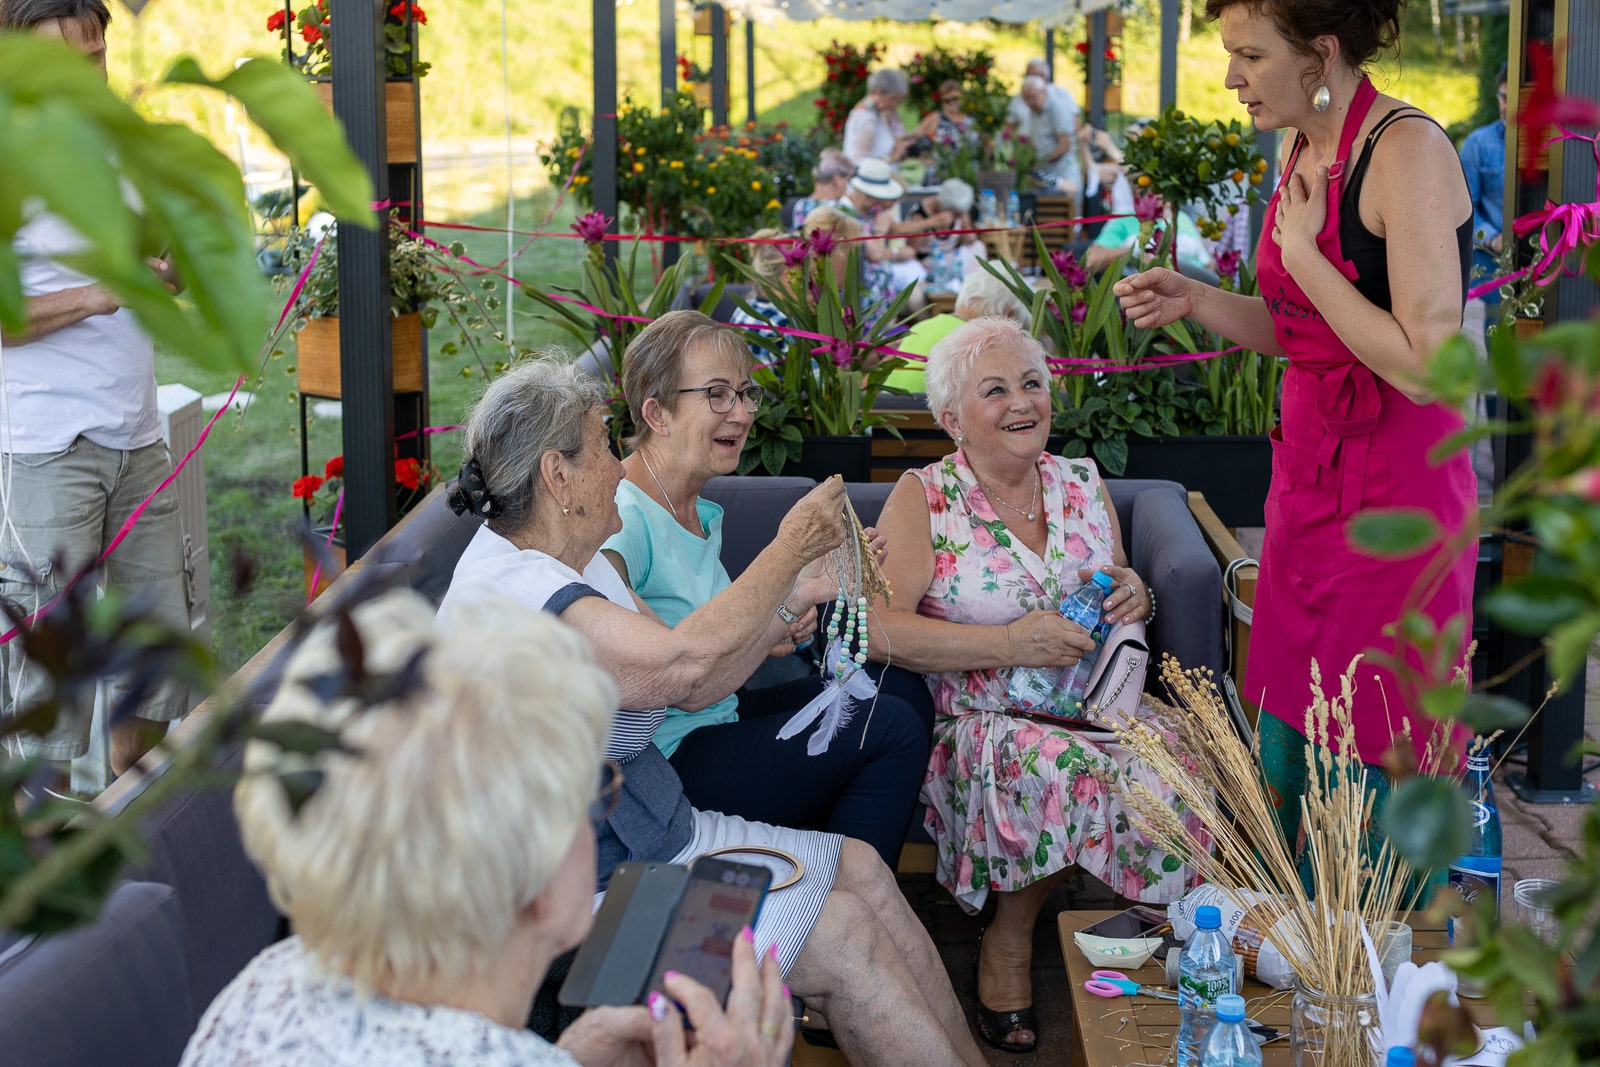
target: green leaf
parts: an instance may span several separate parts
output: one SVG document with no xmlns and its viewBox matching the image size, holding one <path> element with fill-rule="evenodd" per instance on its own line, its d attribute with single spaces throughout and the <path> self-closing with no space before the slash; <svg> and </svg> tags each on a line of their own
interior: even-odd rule
<svg viewBox="0 0 1600 1067">
<path fill-rule="evenodd" d="M 1480 389 L 1478 358 L 1472 343 L 1461 333 L 1456 333 L 1444 342 L 1435 352 L 1428 362 L 1424 378 L 1427 388 L 1439 399 L 1458 409 L 1471 400 Z"/>
<path fill-rule="evenodd" d="M 1423 709 L 1433 720 L 1448 721 L 1456 719 L 1466 703 L 1468 695 L 1466 689 L 1453 685 L 1445 685 L 1423 690 L 1420 698 Z"/>
<path fill-rule="evenodd" d="M 1125 472 L 1128 455 L 1128 446 L 1125 436 L 1119 435 L 1094 441 L 1092 446 L 1097 462 L 1104 472 L 1120 477 Z"/>
<path fill-rule="evenodd" d="M 1556 628 L 1546 641 L 1551 674 L 1560 681 L 1564 689 L 1571 685 L 1584 665 L 1591 645 L 1600 627 L 1600 613 L 1590 612 Z"/>
<path fill-rule="evenodd" d="M 373 190 L 369 175 L 349 147 L 339 122 L 325 109 L 314 90 L 301 75 L 281 63 L 264 59 L 250 59 L 219 79 L 208 78 L 193 59 L 184 56 L 171 67 L 164 80 L 168 84 L 206 85 L 234 96 L 244 106 L 251 120 L 286 154 L 305 180 L 316 186 L 320 197 L 338 218 L 372 230 L 379 222 L 372 208 Z"/>
<path fill-rule="evenodd" d="M 1505 696 L 1485 693 L 1472 693 L 1467 696 L 1458 716 L 1460 720 L 1470 726 L 1475 734 L 1485 736 L 1500 730 L 1510 730 L 1521 726 L 1531 715 L 1529 708 L 1521 702 Z"/>
<path fill-rule="evenodd" d="M 1386 835 L 1411 865 L 1418 870 L 1444 868 L 1464 852 L 1468 844 L 1470 819 L 1466 798 L 1458 788 L 1446 779 L 1418 776 L 1404 780 L 1396 785 L 1385 807 L 1382 821 Z"/>
<path fill-rule="evenodd" d="M 1482 610 L 1502 626 L 1520 633 L 1544 634 L 1592 610 L 1594 606 L 1587 589 L 1579 582 L 1552 574 L 1532 574 L 1511 581 L 1493 590 L 1480 601 Z"/>
<path fill-rule="evenodd" d="M 1490 335 L 1489 360 L 1497 391 L 1503 396 L 1525 396 L 1527 391 L 1527 376 L 1519 352 L 1519 344 L 1514 325 L 1498 326 Z"/>
<path fill-rule="evenodd" d="M 1347 538 L 1353 546 L 1384 558 L 1403 558 L 1417 554 L 1438 541 L 1443 532 L 1432 513 L 1416 508 L 1365 510 L 1349 522 L 1346 528 Z"/>
</svg>

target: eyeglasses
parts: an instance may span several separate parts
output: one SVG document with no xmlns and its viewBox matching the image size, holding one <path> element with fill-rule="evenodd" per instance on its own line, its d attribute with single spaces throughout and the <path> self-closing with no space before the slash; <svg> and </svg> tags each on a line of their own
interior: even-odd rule
<svg viewBox="0 0 1600 1067">
<path fill-rule="evenodd" d="M 959 95 L 950 95 L 942 98 L 942 102 L 947 103 L 960 103 L 963 98 Z"/>
<path fill-rule="evenodd" d="M 601 763 L 599 785 L 596 796 L 590 807 L 590 822 L 605 822 L 614 815 L 619 805 L 621 793 L 625 778 L 620 766 L 615 760 L 608 758 Z"/>
<path fill-rule="evenodd" d="M 764 398 L 765 392 L 762 387 L 754 385 L 738 390 L 726 385 L 714 385 L 710 386 L 679 389 L 677 393 L 704 393 L 710 409 L 715 413 L 727 413 L 733 410 L 735 396 L 743 402 L 745 410 L 752 413 L 758 410 Z"/>
</svg>

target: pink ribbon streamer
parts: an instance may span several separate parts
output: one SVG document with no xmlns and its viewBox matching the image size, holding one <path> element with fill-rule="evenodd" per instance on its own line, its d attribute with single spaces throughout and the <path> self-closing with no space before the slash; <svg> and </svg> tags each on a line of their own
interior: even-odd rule
<svg viewBox="0 0 1600 1067">
<path fill-rule="evenodd" d="M 1513 224 L 1513 232 L 1519 239 L 1535 231 L 1539 232 L 1538 242 L 1539 256 L 1535 262 L 1521 270 L 1472 287 L 1467 294 L 1469 299 L 1476 299 L 1503 286 L 1532 276 L 1540 286 L 1548 286 L 1562 276 L 1576 276 L 1582 269 L 1567 266 L 1567 256 L 1586 245 L 1600 241 L 1600 177 L 1597 178 L 1594 202 L 1558 205 L 1548 201 L 1542 209 L 1518 217 Z M 1562 131 L 1545 142 L 1544 149 L 1559 141 L 1572 140 L 1588 142 L 1600 167 L 1600 135 L 1585 137 L 1562 127 Z"/>
<path fill-rule="evenodd" d="M 344 500 L 344 487 L 341 485 L 333 513 L 331 526 L 326 539 L 324 553 L 319 558 L 313 573 L 306 602 L 308 606 L 317 596 L 317 586 L 322 573 L 323 559 L 331 554 L 331 550 L 340 522 Z"/>
</svg>

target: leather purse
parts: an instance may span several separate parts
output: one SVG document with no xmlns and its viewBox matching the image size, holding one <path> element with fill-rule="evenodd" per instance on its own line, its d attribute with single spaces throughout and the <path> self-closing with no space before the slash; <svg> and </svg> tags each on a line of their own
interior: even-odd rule
<svg viewBox="0 0 1600 1067">
<path fill-rule="evenodd" d="M 1134 715 L 1144 689 L 1151 653 L 1146 641 L 1146 624 L 1142 621 L 1120 624 L 1107 635 L 1088 681 L 1082 701 L 1070 711 L 1055 712 L 1048 703 L 1027 712 L 1010 713 L 1057 725 L 1091 731 L 1105 731 L 1109 740 L 1110 723 L 1125 721 Z"/>
</svg>

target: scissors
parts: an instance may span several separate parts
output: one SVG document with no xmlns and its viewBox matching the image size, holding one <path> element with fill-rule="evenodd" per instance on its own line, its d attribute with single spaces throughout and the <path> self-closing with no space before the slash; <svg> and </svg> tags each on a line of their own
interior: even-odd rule
<svg viewBox="0 0 1600 1067">
<path fill-rule="evenodd" d="M 1130 980 L 1121 972 L 1109 970 L 1095 970 L 1090 980 L 1084 983 L 1084 988 L 1093 995 L 1105 998 L 1113 998 L 1123 995 L 1133 996 L 1142 995 L 1174 1001 L 1180 1000 L 1176 994 L 1156 987 L 1144 986 Z"/>
</svg>

